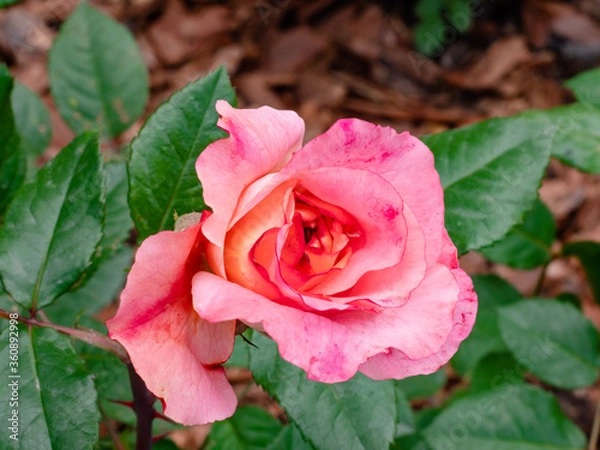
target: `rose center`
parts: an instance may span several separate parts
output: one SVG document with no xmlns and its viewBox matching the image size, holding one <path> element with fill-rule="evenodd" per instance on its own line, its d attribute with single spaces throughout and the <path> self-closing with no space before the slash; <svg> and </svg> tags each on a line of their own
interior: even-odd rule
<svg viewBox="0 0 600 450">
<path fill-rule="evenodd" d="M 294 192 L 294 214 L 281 255 L 280 261 L 282 274 L 287 283 L 299 291 L 303 291 L 312 288 L 334 270 L 341 270 L 345 267 L 355 248 L 359 243 L 361 235 L 360 230 L 351 216 L 341 209 L 332 205 L 328 204 L 306 192 Z"/>
</svg>

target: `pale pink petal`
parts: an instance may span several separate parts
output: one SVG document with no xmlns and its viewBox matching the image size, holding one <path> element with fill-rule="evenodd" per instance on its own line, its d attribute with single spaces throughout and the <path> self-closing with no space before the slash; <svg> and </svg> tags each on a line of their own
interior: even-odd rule
<svg viewBox="0 0 600 450">
<path fill-rule="evenodd" d="M 411 359 L 421 359 L 439 351 L 448 338 L 452 329 L 452 317 L 459 299 L 460 287 L 450 269 L 439 264 L 430 269 L 419 286 L 411 292 L 408 301 L 399 307 L 384 308 L 379 314 L 371 314 L 363 312 L 348 312 L 338 317 L 336 321 L 352 329 L 370 344 L 379 347 L 394 348 L 403 352 Z"/>
<path fill-rule="evenodd" d="M 421 141 L 406 132 L 398 134 L 392 128 L 379 126 L 356 119 L 343 119 L 335 123 L 328 131 L 312 140 L 296 153 L 284 170 L 290 173 L 324 167 L 341 167 L 367 170 L 379 175 L 395 187 L 405 204 L 409 206 L 425 233 L 427 245 L 427 261 L 429 265 L 436 263 L 443 244 L 441 240 L 444 216 L 443 194 L 438 173 L 435 172 L 433 154 Z"/>
<path fill-rule="evenodd" d="M 226 233 L 240 197 L 247 186 L 269 173 L 278 171 L 291 157 L 293 153 L 301 147 L 304 133 L 304 123 L 297 114 L 291 111 L 279 111 L 266 106 L 256 109 L 235 109 L 224 101 L 218 101 L 216 107 L 221 117 L 217 125 L 228 132 L 230 136 L 210 144 L 202 153 L 196 162 L 196 169 L 203 187 L 203 193 L 206 204 L 212 208 L 214 213 L 204 225 L 204 234 L 215 246 L 222 247 Z M 218 261 L 218 254 L 213 269 L 222 272 L 222 261 Z"/>
<path fill-rule="evenodd" d="M 220 364 L 227 360 L 233 348 L 235 326 L 233 321 L 214 324 L 205 321 L 194 311 L 191 296 L 191 276 L 204 268 L 202 255 L 204 244 L 199 224 L 179 233 L 164 231 L 145 240 L 138 251 L 125 288 L 121 296 L 121 302 L 117 315 L 107 322 L 110 337 L 120 342 L 127 350 L 135 369 L 145 382 L 149 390 L 162 399 L 165 405 L 165 414 L 179 422 L 188 425 L 206 423 L 227 418 L 235 411 L 237 400 Z"/>
<path fill-rule="evenodd" d="M 431 355 L 420 359 L 410 358 L 400 350 L 392 349 L 387 353 L 380 354 L 370 359 L 360 367 L 360 371 L 371 378 L 379 380 L 393 378 L 398 379 L 416 375 L 432 373 L 448 362 L 457 350 L 460 344 L 469 334 L 475 321 L 477 309 L 477 298 L 472 286 L 472 282 L 468 275 L 460 269 L 454 269 L 452 272 L 461 289 L 458 303 L 453 313 L 453 320 L 452 331 L 441 349 Z"/>
<path fill-rule="evenodd" d="M 411 291 L 419 285 L 424 278 L 427 268 L 425 257 L 425 236 L 410 208 L 405 204 L 404 211 L 408 232 L 406 240 L 406 247 L 400 263 L 392 267 L 376 271 L 371 271 L 362 276 L 352 288 L 345 295 L 347 299 L 358 298 L 367 298 L 382 306 L 395 307 L 400 306 L 406 302 Z"/>
<path fill-rule="evenodd" d="M 309 379 L 329 383 L 345 381 L 351 378 L 356 372 L 360 364 L 364 363 L 368 358 L 384 350 L 375 348 L 363 340 L 361 336 L 345 326 L 337 323 L 333 320 L 319 315 L 275 303 L 256 293 L 206 272 L 201 272 L 194 277 L 192 290 L 195 308 L 206 319 L 215 322 L 226 320 L 239 319 L 248 324 L 265 330 L 278 344 L 280 354 L 284 359 L 306 371 Z"/>
</svg>

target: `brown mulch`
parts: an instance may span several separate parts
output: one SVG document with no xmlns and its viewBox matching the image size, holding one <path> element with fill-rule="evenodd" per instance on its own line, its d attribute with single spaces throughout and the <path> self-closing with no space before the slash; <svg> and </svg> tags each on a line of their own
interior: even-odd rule
<svg viewBox="0 0 600 450">
<path fill-rule="evenodd" d="M 264 105 L 296 110 L 306 122 L 307 140 L 321 133 L 340 117 L 357 117 L 418 135 L 437 132 L 492 117 L 507 116 L 533 108 L 550 108 L 574 100 L 562 84 L 565 79 L 600 64 L 600 0 L 546 1 L 493 0 L 477 2 L 477 16 L 470 31 L 462 36 L 446 31 L 440 37 L 447 48 L 434 58 L 426 58 L 414 50 L 412 29 L 417 21 L 412 10 L 415 2 L 319 0 L 308 2 L 292 0 L 234 0 L 224 1 L 180 0 L 98 0 L 90 2 L 129 27 L 137 39 L 150 74 L 151 95 L 147 113 L 153 111 L 174 91 L 225 63 L 242 108 Z M 56 111 L 49 92 L 46 56 L 59 27 L 77 5 L 75 0 L 25 0 L 13 7 L 0 11 L 0 60 L 6 62 L 16 78 L 41 95 L 51 110 L 54 132 L 48 158 L 56 153 L 74 137 Z M 563 242 L 578 239 L 600 240 L 600 177 L 579 172 L 552 161 L 540 195 L 558 220 L 557 250 Z M 551 296 L 566 291 L 578 294 L 588 315 L 600 329 L 600 314 L 577 261 L 558 259 L 549 265 L 541 294 Z M 527 296 L 533 292 L 541 270 L 519 271 L 489 264 L 474 252 L 463 257 L 463 265 L 471 274 L 493 271 L 511 281 Z M 561 395 L 566 411 L 589 433 L 590 421 L 582 419 L 599 396 L 598 387 Z M 118 140 L 125 144 L 136 134 L 143 122 L 142 118 Z M 257 404 L 262 396 L 253 389 L 248 394 Z M 248 381 L 244 374 L 236 373 L 240 386 Z"/>
</svg>

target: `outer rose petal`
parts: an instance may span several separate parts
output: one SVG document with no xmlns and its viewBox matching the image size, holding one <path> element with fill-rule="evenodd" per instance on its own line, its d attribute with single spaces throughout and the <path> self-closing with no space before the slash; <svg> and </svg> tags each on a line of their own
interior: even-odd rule
<svg viewBox="0 0 600 450">
<path fill-rule="evenodd" d="M 196 162 L 196 169 L 203 186 L 204 198 L 207 205 L 211 206 L 214 213 L 206 222 L 203 228 L 205 236 L 218 247 L 222 247 L 227 230 L 241 194 L 248 185 L 271 172 L 279 171 L 289 160 L 294 152 L 301 147 L 304 133 L 304 123 L 297 114 L 291 111 L 280 111 L 267 107 L 243 110 L 233 108 L 226 101 L 217 101 L 216 108 L 221 117 L 217 125 L 229 133 L 230 137 L 216 141 L 207 147 Z M 223 266 L 220 252 L 210 252 L 211 268 L 224 277 Z"/>
<path fill-rule="evenodd" d="M 283 358 L 306 371 L 309 379 L 329 383 L 345 381 L 351 378 L 359 368 L 373 366 L 376 370 L 380 357 L 394 347 L 416 359 L 427 361 L 437 354 L 450 357 L 456 335 L 463 340 L 474 322 L 475 302 L 468 311 L 457 308 L 457 302 L 465 300 L 463 289 L 471 286 L 469 278 L 459 268 L 453 271 L 442 265 L 437 265 L 427 275 L 422 285 L 411 294 L 411 298 L 405 305 L 395 308 L 385 308 L 380 313 L 344 311 L 326 317 L 274 303 L 260 295 L 208 273 L 202 272 L 194 276 L 192 288 L 195 308 L 208 320 L 217 321 L 237 318 L 253 326 L 259 324 L 278 344 L 280 354 Z M 406 376 L 397 368 L 393 367 L 386 373 L 388 378 L 401 378 Z M 461 326 L 453 325 L 453 315 L 460 309 Z M 364 365 L 370 357 L 370 366 Z"/>
<path fill-rule="evenodd" d="M 207 272 L 201 272 L 194 276 L 192 289 L 195 308 L 208 320 L 213 321 L 228 320 L 235 317 L 256 328 L 263 328 L 278 344 L 280 354 L 283 358 L 306 371 L 309 379 L 330 383 L 345 381 L 351 378 L 356 372 L 359 365 L 385 348 L 373 352 L 361 338 L 350 329 L 322 316 L 275 303 L 256 293 Z"/>
<path fill-rule="evenodd" d="M 139 249 L 125 288 L 121 296 L 121 303 L 117 315 L 107 322 L 110 337 L 120 342 L 128 351 L 134 367 L 146 383 L 148 389 L 165 402 L 165 414 L 177 421 L 187 425 L 200 424 L 225 419 L 234 413 L 238 401 L 226 378 L 223 368 L 217 366 L 228 358 L 233 348 L 235 322 L 210 323 L 204 320 L 194 311 L 191 298 L 191 276 L 202 268 L 203 237 L 200 233 L 200 224 L 178 233 L 166 231 L 147 238 Z"/>
<path fill-rule="evenodd" d="M 429 356 L 421 359 L 411 359 L 401 351 L 393 349 L 387 354 L 380 354 L 370 359 L 360 367 L 360 371 L 368 377 L 378 380 L 393 378 L 398 379 L 416 375 L 432 373 L 448 362 L 456 352 L 460 344 L 469 334 L 475 321 L 477 306 L 477 297 L 473 289 L 471 280 L 467 274 L 460 269 L 454 269 L 452 272 L 461 288 L 459 300 L 453 314 L 453 328 L 448 338 L 440 350 Z"/>
<path fill-rule="evenodd" d="M 293 172 L 328 167 L 341 167 L 367 170 L 379 175 L 393 185 L 405 203 L 412 211 L 425 234 L 427 247 L 427 265 L 436 264 L 443 244 L 441 238 L 444 228 L 444 212 L 443 193 L 440 182 L 439 176 L 434 167 L 432 153 L 421 141 L 406 132 L 399 134 L 391 128 L 378 126 L 358 119 L 344 119 L 336 122 L 328 131 L 312 140 L 297 152 L 282 172 Z"/>
</svg>

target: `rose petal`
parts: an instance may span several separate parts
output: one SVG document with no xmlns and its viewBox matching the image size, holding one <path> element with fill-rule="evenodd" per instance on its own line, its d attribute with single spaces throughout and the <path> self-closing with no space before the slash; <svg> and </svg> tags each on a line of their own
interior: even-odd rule
<svg viewBox="0 0 600 450">
<path fill-rule="evenodd" d="M 381 306 L 394 307 L 400 306 L 406 302 L 411 291 L 417 287 L 423 279 L 427 270 L 427 265 L 425 259 L 425 239 L 424 234 L 411 210 L 405 204 L 404 213 L 408 231 L 405 250 L 400 263 L 392 267 L 376 271 L 371 271 L 362 276 L 352 288 L 344 294 L 347 298 L 367 298 Z"/>
<path fill-rule="evenodd" d="M 408 358 L 415 359 L 425 358 L 438 351 L 446 341 L 452 329 L 452 317 L 459 298 L 460 287 L 450 269 L 439 264 L 429 270 L 422 282 L 411 294 L 407 302 L 399 307 L 384 308 L 379 314 L 370 314 L 362 312 L 348 312 L 339 316 L 336 320 L 352 329 L 371 345 L 382 347 L 392 347 L 404 352 Z"/>
<path fill-rule="evenodd" d="M 453 313 L 453 328 L 448 338 L 439 351 L 427 357 L 420 359 L 409 358 L 404 352 L 392 348 L 389 353 L 380 354 L 370 359 L 360 367 L 360 371 L 369 377 L 378 380 L 393 378 L 398 379 L 416 375 L 432 373 L 448 362 L 457 350 L 460 344 L 469 334 L 475 321 L 477 309 L 477 298 L 472 287 L 472 282 L 468 275 L 459 268 L 452 271 L 461 289 L 459 296 L 459 301 Z"/>
<path fill-rule="evenodd" d="M 271 283 L 265 279 L 260 268 L 252 258 L 257 244 L 266 231 L 282 227 L 287 221 L 288 204 L 292 202 L 292 195 L 291 188 L 284 185 L 276 189 L 237 223 L 226 236 L 224 255 L 227 279 L 233 282 L 260 292 L 269 298 L 273 300 L 281 297 L 281 292 Z M 213 247 L 213 243 L 209 243 L 208 247 Z"/>
<path fill-rule="evenodd" d="M 205 202 L 213 209 L 214 214 L 208 219 L 203 228 L 205 236 L 214 244 L 219 247 L 223 246 L 225 235 L 239 199 L 246 186 L 271 172 L 278 171 L 301 146 L 304 133 L 304 122 L 293 111 L 279 111 L 266 106 L 256 109 L 235 109 L 223 100 L 217 102 L 216 109 L 222 117 L 217 124 L 231 135 L 227 138 L 218 140 L 207 147 L 197 160 L 196 169 L 202 184 Z M 211 265 L 217 272 L 223 272 L 223 264 L 217 252 L 212 255 L 215 259 Z"/>
<path fill-rule="evenodd" d="M 403 203 L 395 189 L 385 179 L 368 171 L 338 167 L 311 170 L 300 174 L 301 184 L 316 197 L 344 210 L 353 217 L 362 229 L 364 244 L 353 252 L 343 270 L 334 271 L 310 291 L 315 294 L 331 295 L 351 288 L 365 272 L 394 266 L 400 262 L 406 244 L 407 228 L 406 222 L 402 213 Z"/>
<path fill-rule="evenodd" d="M 368 170 L 387 180 L 400 194 L 404 203 L 410 207 L 424 231 L 427 243 L 427 260 L 429 266 L 436 263 L 443 244 L 442 240 L 444 213 L 443 194 L 438 173 L 436 172 L 432 153 L 421 141 L 406 132 L 398 134 L 392 128 L 379 126 L 357 119 L 343 119 L 335 123 L 328 131 L 312 140 L 296 153 L 284 170 L 292 173 L 316 168 L 337 167 Z"/>
<path fill-rule="evenodd" d="M 355 374 L 359 366 L 369 377 L 373 372 L 375 379 L 408 377 L 397 367 L 393 367 L 395 371 L 383 372 L 389 364 L 385 358 L 381 374 L 377 372 L 378 363 L 385 354 L 402 354 L 410 366 L 417 360 L 437 362 L 455 352 L 459 342 L 467 335 L 473 323 L 476 305 L 469 277 L 460 268 L 452 271 L 439 264 L 418 289 L 414 291 L 410 301 L 401 307 L 381 310 L 369 313 L 343 311 L 327 317 L 274 303 L 258 294 L 205 272 L 197 274 L 193 280 L 193 296 L 195 308 L 209 321 L 229 320 L 237 318 L 268 333 L 278 344 L 280 354 L 284 359 L 306 371 L 309 379 L 330 383 L 348 380 Z M 398 347 L 401 351 L 392 351 L 392 345 Z"/>
<path fill-rule="evenodd" d="M 328 318 L 275 303 L 256 293 L 206 272 L 201 272 L 194 276 L 192 290 L 195 309 L 208 320 L 215 322 L 237 318 L 250 325 L 264 329 L 278 344 L 280 354 L 284 359 L 306 371 L 309 379 L 329 383 L 345 381 L 351 378 L 356 372 L 360 364 L 378 352 L 372 353 L 373 349 L 362 341 L 361 337 L 348 328 Z"/>
<path fill-rule="evenodd" d="M 199 224 L 179 233 L 164 231 L 145 240 L 139 249 L 122 296 L 117 316 L 107 322 L 110 337 L 120 342 L 127 349 L 135 369 L 145 382 L 149 390 L 165 402 L 165 414 L 177 421 L 187 425 L 207 423 L 226 418 L 232 415 L 236 408 L 237 400 L 222 368 L 217 366 L 228 358 L 233 348 L 235 323 L 233 321 L 214 324 L 205 321 L 194 311 L 191 296 L 191 276 L 203 268 L 203 239 Z M 180 395 L 184 387 L 186 396 Z"/>
</svg>

